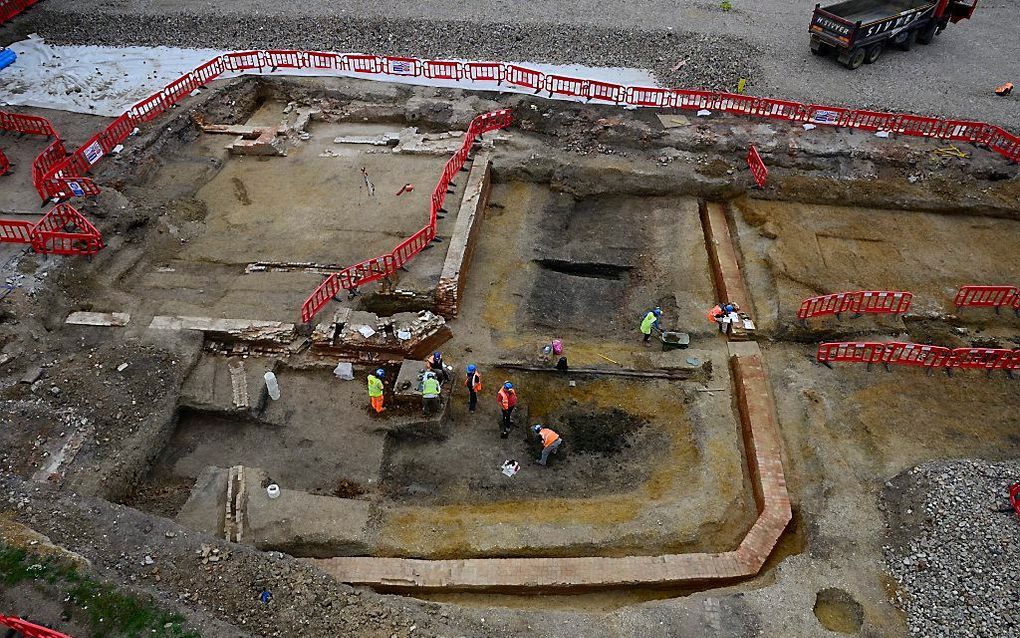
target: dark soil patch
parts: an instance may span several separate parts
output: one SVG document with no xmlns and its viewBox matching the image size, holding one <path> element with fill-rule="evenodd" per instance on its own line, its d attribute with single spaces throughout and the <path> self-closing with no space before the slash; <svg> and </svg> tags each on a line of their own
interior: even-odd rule
<svg viewBox="0 0 1020 638">
<path fill-rule="evenodd" d="M 561 421 L 560 432 L 567 442 L 572 453 L 599 455 L 603 457 L 610 457 L 618 454 L 631 446 L 631 436 L 645 426 L 647 422 L 619 409 L 614 409 L 607 412 L 583 412 L 566 415 Z"/>
<path fill-rule="evenodd" d="M 355 499 L 365 494 L 365 489 L 361 484 L 344 479 L 339 479 L 336 487 L 333 492 L 333 495 L 340 498 Z"/>
</svg>

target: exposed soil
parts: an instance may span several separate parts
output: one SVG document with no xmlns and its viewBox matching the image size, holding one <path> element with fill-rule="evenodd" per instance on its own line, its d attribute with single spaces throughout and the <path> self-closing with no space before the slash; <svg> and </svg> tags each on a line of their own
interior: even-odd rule
<svg viewBox="0 0 1020 638">
<path fill-rule="evenodd" d="M 94 261 L 42 260 L 2 246 L 3 273 L 20 287 L 0 304 L 0 462 L 12 515 L 90 559 L 99 574 L 183 611 L 205 635 L 289 635 L 297 625 L 312 635 L 698 635 L 811 635 L 823 628 L 870 637 L 909 635 L 882 558 L 880 492 L 888 479 L 918 463 L 947 456 L 1009 458 L 1017 450 L 1016 390 L 998 375 L 940 375 L 814 364 L 814 343 L 828 337 L 897 338 L 951 345 L 1017 345 L 1017 319 L 949 306 L 954 286 L 973 281 L 1012 281 L 1018 171 L 976 148 L 970 161 L 930 168 L 931 143 L 921 140 L 880 141 L 719 117 L 667 129 L 654 113 L 505 96 L 372 85 L 350 80 L 248 80 L 226 82 L 188 101 L 96 169 L 104 194 L 81 209 L 98 223 L 109 245 Z M 621 555 L 733 549 L 757 517 L 731 394 L 726 347 L 703 315 L 715 302 L 696 197 L 730 197 L 750 184 L 740 158 L 755 138 L 775 168 L 769 190 L 730 205 L 735 235 L 763 346 L 785 446 L 784 464 L 796 519 L 759 577 L 723 589 L 603 615 L 576 611 L 619 607 L 643 598 L 630 594 L 555 600 L 563 611 L 469 610 L 355 592 L 282 555 L 216 542 L 229 560 L 202 564 L 202 544 L 216 541 L 171 523 L 203 469 L 241 464 L 263 470 L 284 488 L 370 507 L 364 542 L 375 555 L 428 558 Z M 339 381 L 327 362 L 300 353 L 286 362 L 246 360 L 276 370 L 284 396 L 263 406 L 195 405 L 195 387 L 230 377 L 201 374 L 226 360 L 203 350 L 200 336 L 146 329 L 154 314 L 295 320 L 297 308 L 322 276 L 305 272 L 245 274 L 244 265 L 264 259 L 348 264 L 385 251 L 423 223 L 429 189 L 446 159 L 346 149 L 331 156 L 337 134 L 414 125 L 441 132 L 461 128 L 476 111 L 513 104 L 518 124 L 496 144 L 495 181 L 450 342 L 441 346 L 455 371 L 445 419 L 425 424 L 411 405 L 375 418 L 367 404 L 363 373 L 377 364 L 368 357 L 356 367 L 356 381 Z M 232 158 L 193 126 L 189 110 L 218 122 L 276 122 L 291 99 L 323 112 L 287 158 Z M 850 319 L 798 326 L 791 314 L 802 297 L 840 289 L 888 288 L 915 292 L 913 315 L 897 320 Z M 513 372 L 498 366 L 508 360 L 538 364 L 542 345 L 560 337 L 572 366 L 651 370 L 683 366 L 689 356 L 712 364 L 694 380 L 681 382 Z M 642 314 L 658 304 L 665 327 L 690 333 L 692 350 L 669 353 L 642 347 L 637 327 Z M 416 287 L 426 304 L 446 250 L 439 244 L 419 257 L 394 285 Z M 499 439 L 495 389 L 511 378 L 522 398 L 511 436 Z M 69 310 L 130 311 L 128 328 L 71 327 L 62 323 Z M 538 444 L 527 428 L 538 421 L 560 432 L 565 446 L 548 468 L 537 467 Z M 478 364 L 485 382 L 477 413 L 468 414 L 462 366 Z M 84 141 L 98 125 L 82 117 L 68 138 Z M 354 307 L 393 308 L 392 298 L 365 296 Z M 367 166 L 379 193 L 367 194 L 358 168 Z M 478 605 L 532 605 L 530 600 L 493 598 Z M 22 483 L 63 457 L 39 485 Z M 512 479 L 499 471 L 508 458 L 523 466 Z M 419 186 L 410 196 L 392 196 L 408 180 Z M 255 603 L 263 588 L 273 589 L 273 604 Z M 0 194 L 19 189 L 17 181 L 0 181 Z M 440 236 L 449 237 L 455 215 L 441 223 Z M 40 601 L 37 613 L 58 613 Z"/>
</svg>

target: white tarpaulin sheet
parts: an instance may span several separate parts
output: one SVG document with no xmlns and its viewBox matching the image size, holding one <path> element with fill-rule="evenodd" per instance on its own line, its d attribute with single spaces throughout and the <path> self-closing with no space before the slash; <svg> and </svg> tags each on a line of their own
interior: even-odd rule
<svg viewBox="0 0 1020 638">
<path fill-rule="evenodd" d="M 54 46 L 35 36 L 9 46 L 19 56 L 15 63 L 0 72 L 0 104 L 57 109 L 106 116 L 118 116 L 138 101 L 153 94 L 174 80 L 223 52 L 218 50 L 156 47 Z M 542 72 L 628 85 L 659 86 L 649 72 L 641 69 L 519 63 Z M 385 75 L 377 78 L 390 82 L 446 87 L 493 90 L 491 86 L 479 85 L 467 80 L 436 80 L 420 77 L 404 77 Z M 282 68 L 273 72 L 266 68 L 264 75 L 334 76 L 341 75 L 369 79 L 373 76 L 329 70 Z M 504 86 L 499 90 L 532 93 L 532 90 Z M 237 74 L 226 73 L 219 78 L 233 77 Z"/>
</svg>

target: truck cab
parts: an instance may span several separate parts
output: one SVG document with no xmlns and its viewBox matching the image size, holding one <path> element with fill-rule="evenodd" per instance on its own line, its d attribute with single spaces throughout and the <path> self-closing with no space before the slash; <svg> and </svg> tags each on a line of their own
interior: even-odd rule
<svg viewBox="0 0 1020 638">
<path fill-rule="evenodd" d="M 839 61 L 852 70 L 859 68 L 862 64 L 876 62 L 889 43 L 903 50 L 910 50 L 914 43 L 928 44 L 949 24 L 970 18 L 976 8 L 977 0 L 845 0 L 823 8 L 816 3 L 809 30 L 811 37 L 811 51 L 819 56 L 834 53 Z"/>
</svg>

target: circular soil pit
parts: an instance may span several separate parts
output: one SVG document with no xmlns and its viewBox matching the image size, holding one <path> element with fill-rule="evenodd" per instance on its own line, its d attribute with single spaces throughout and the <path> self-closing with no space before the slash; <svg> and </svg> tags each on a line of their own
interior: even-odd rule
<svg viewBox="0 0 1020 638">
<path fill-rule="evenodd" d="M 830 631 L 848 634 L 855 634 L 861 629 L 864 618 L 863 607 L 849 593 L 844 590 L 836 588 L 828 588 L 818 592 L 813 610 L 815 615 L 824 628 Z"/>
</svg>

